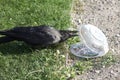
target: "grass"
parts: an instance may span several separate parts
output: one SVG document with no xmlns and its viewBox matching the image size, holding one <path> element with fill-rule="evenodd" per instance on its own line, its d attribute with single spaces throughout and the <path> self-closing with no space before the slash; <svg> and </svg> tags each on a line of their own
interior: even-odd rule
<svg viewBox="0 0 120 80">
<path fill-rule="evenodd" d="M 0 26 L 1 29 L 7 28 L 6 29 L 16 26 L 20 26 L 25 25 L 23 26 L 34 25 L 39 25 L 43 24 L 55 26 L 57 28 L 62 29 L 68 27 L 69 27 L 69 21 L 70 15 L 69 17 L 70 6 L 71 0 L 61 1 L 63 0 L 31 0 L 33 1 L 29 0 L 20 0 L 22 1 L 14 0 L 10 0 L 12 1 L 6 0 L 1 0 L 0 3 L 0 12 L 1 10 L 0 15 L 1 13 L 0 18 L 1 18 L 0 23 L 1 28 Z"/>
<path fill-rule="evenodd" d="M 59 46 L 55 46 L 49 49 L 42 49 L 44 50 L 37 49 L 33 50 L 30 46 L 27 45 L 22 42 L 18 42 L 16 41 L 5 44 L 1 44 L 0 47 L 0 80 L 64 80 L 69 79 L 73 77 L 77 74 L 80 74 L 88 69 L 93 68 L 91 67 L 95 66 L 94 61 L 96 61 L 96 59 L 81 59 L 69 54 L 70 53 L 68 49 L 70 44 L 76 43 L 80 39 L 76 37 L 75 38 L 69 39 L 67 42 L 59 44 Z M 0 30 L 9 29 L 14 27 L 15 26 L 33 26 L 45 24 L 46 25 L 51 25 L 56 28 L 59 29 L 67 29 L 70 25 L 70 12 L 72 0 L 0 0 Z M 108 56 L 101 58 L 97 59 L 97 63 L 101 65 L 106 65 L 107 63 L 105 63 L 107 59 L 107 62 L 109 63 L 113 61 L 113 58 L 109 58 L 109 56 Z M 69 55 L 69 59 L 66 63 L 66 56 L 67 52 Z M 74 62 L 70 62 L 70 60 L 72 61 Z"/>
<path fill-rule="evenodd" d="M 12 42 L 6 44 L 0 45 L 0 79 L 3 80 L 14 80 L 18 79 L 22 80 L 25 79 L 32 80 L 36 79 L 43 80 L 54 80 L 58 79 L 58 80 L 66 77 L 64 71 L 68 71 L 67 70 L 65 67 L 65 62 L 64 64 L 65 59 L 63 53 L 62 55 L 57 53 L 57 48 L 48 49 L 40 50 L 33 50 L 27 45 L 21 42 Z M 44 25 L 50 25 L 58 29 L 65 29 L 69 27 L 70 25 L 70 18 L 69 14 L 70 10 L 71 0 L 18 0 L 0 0 L 0 28 L 1 30 L 8 29 L 12 28 L 16 26 L 33 26 L 46 24 Z M 28 74 L 35 71 L 39 71 L 31 74 Z"/>
</svg>

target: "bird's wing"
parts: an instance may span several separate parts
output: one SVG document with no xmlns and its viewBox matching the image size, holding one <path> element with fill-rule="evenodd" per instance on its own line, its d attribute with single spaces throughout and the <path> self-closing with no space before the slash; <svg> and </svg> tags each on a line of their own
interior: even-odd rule
<svg viewBox="0 0 120 80">
<path fill-rule="evenodd" d="M 36 45 L 48 45 L 54 43 L 54 38 L 55 34 L 50 33 L 52 32 L 49 28 L 41 27 L 17 27 L 8 31 L 8 36 L 16 38 L 16 40 L 19 40 L 24 41 L 29 44 Z"/>
</svg>

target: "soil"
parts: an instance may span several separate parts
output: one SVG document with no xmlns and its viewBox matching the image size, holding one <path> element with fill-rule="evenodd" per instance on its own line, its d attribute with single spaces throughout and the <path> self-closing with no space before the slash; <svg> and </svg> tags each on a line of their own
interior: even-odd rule
<svg viewBox="0 0 120 80">
<path fill-rule="evenodd" d="M 110 50 L 115 57 L 118 56 L 119 58 L 120 54 L 120 0 L 74 0 L 73 3 L 73 8 L 71 13 L 72 21 L 75 26 L 80 26 L 82 24 L 92 24 L 98 27 L 104 32 L 108 39 L 109 47 Z M 120 60 L 118 60 L 115 64 L 108 67 L 105 67 L 98 70 L 97 69 L 91 70 L 81 75 L 76 76 L 73 80 L 120 80 Z"/>
</svg>

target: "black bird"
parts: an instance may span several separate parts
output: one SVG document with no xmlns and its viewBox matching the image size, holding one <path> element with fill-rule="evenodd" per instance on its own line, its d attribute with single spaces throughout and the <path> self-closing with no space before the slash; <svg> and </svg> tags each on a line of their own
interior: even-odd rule
<svg viewBox="0 0 120 80">
<path fill-rule="evenodd" d="M 28 44 L 34 46 L 39 46 L 37 45 L 42 46 L 46 46 L 62 42 L 68 39 L 69 38 L 76 36 L 77 36 L 77 31 L 63 30 L 57 30 L 52 27 L 43 25 L 39 26 L 35 26 L 33 27 L 30 26 L 26 27 L 16 27 L 12 29 L 8 30 L 0 31 L 0 34 L 5 36 L 1 37 L 0 38 L 0 44 L 3 43 L 4 43 L 16 40 L 19 41 L 23 41 Z"/>
</svg>

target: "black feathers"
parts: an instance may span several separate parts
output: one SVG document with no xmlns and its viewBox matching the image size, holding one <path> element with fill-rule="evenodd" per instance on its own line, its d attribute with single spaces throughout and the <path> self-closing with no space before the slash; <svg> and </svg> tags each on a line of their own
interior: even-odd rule
<svg viewBox="0 0 120 80">
<path fill-rule="evenodd" d="M 77 31 L 61 30 L 57 30 L 52 27 L 46 26 L 41 25 L 43 26 L 28 27 L 16 27 L 12 29 L 3 31 L 0 31 L 1 36 L 2 35 L 6 35 L 4 37 L 0 37 L 0 43 L 4 43 L 16 40 L 20 41 L 24 41 L 24 42 L 33 46 L 39 45 L 42 46 L 46 46 L 57 43 L 62 42 L 66 40 L 71 37 L 76 36 L 77 36 Z"/>
</svg>

